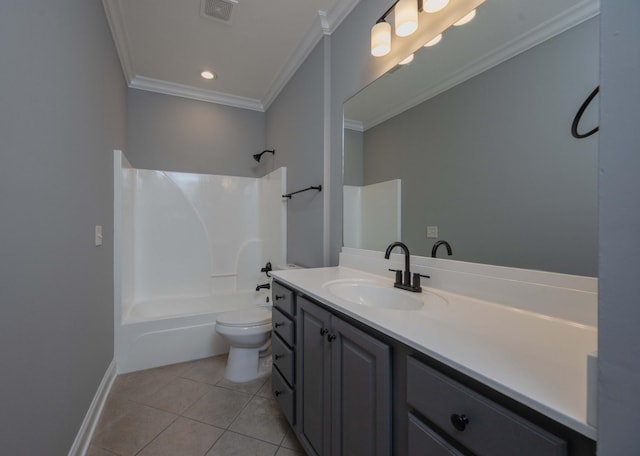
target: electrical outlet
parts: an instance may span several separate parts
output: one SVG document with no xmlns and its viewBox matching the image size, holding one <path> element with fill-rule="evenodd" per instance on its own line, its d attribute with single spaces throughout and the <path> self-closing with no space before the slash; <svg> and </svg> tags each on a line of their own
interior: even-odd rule
<svg viewBox="0 0 640 456">
<path fill-rule="evenodd" d="M 427 226 L 427 238 L 429 239 L 438 238 L 438 226 Z"/>
</svg>

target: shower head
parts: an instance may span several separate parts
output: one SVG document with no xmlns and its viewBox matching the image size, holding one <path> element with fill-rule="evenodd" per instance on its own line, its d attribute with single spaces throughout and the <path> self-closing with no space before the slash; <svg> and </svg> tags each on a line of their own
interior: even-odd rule
<svg viewBox="0 0 640 456">
<path fill-rule="evenodd" d="M 259 153 L 253 155 L 253 158 L 257 161 L 255 162 L 260 162 L 262 155 L 266 153 L 271 153 L 275 155 L 275 150 L 264 150 L 263 152 Z"/>
</svg>

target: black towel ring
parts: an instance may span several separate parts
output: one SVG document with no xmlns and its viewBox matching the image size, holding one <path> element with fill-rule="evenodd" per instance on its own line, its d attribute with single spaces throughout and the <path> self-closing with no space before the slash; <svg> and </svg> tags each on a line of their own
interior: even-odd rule
<svg viewBox="0 0 640 456">
<path fill-rule="evenodd" d="M 594 97 L 598 94 L 599 90 L 599 86 L 597 86 L 587 98 L 578 111 L 573 121 L 571 128 L 571 132 L 573 137 L 580 139 L 588 137 L 594 134 L 599 130 L 599 126 L 595 128 L 584 134 L 578 133 L 578 126 L 582 116 Z"/>
</svg>

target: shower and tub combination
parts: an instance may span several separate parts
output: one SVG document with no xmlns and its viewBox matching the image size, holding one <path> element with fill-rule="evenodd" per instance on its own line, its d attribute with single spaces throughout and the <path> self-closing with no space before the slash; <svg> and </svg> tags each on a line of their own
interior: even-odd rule
<svg viewBox="0 0 640 456">
<path fill-rule="evenodd" d="M 260 178 L 170 172 L 132 168 L 122 153 L 116 150 L 114 164 L 114 280 L 115 356 L 119 374 L 127 372 L 226 353 L 229 349 L 228 341 L 215 331 L 216 319 L 225 312 L 268 307 L 269 289 L 256 287 L 269 281 L 262 269 L 268 261 L 276 267 L 286 262 L 286 208 L 282 196 L 285 192 L 286 168 L 281 168 Z"/>
</svg>

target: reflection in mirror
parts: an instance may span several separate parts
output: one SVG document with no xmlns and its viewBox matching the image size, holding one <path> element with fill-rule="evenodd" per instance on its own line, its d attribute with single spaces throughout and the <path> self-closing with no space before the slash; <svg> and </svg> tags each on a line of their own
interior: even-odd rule
<svg viewBox="0 0 640 456">
<path fill-rule="evenodd" d="M 598 31 L 597 6 L 584 1 L 536 2 L 498 0 L 484 4 L 471 24 L 446 32 L 440 45 L 422 50 L 411 65 L 394 69 L 345 103 L 344 169 L 345 197 L 353 199 L 354 192 L 366 193 L 375 184 L 401 181 L 387 200 L 400 197 L 397 224 L 386 223 L 401 229 L 401 240 L 407 244 L 414 255 L 430 256 L 434 242 L 446 239 L 454 250 L 451 258 L 440 248 L 438 256 L 465 261 L 591 276 L 597 276 L 597 136 L 577 140 L 570 135 L 571 122 L 580 105 L 598 83 Z M 345 204 L 344 246 L 382 250 L 398 236 L 379 233 L 379 220 L 362 218 L 356 222 L 353 201 Z M 597 98 L 583 117 L 585 130 L 597 125 Z M 359 222 L 362 229 L 358 236 L 352 227 Z M 378 218 L 389 218 L 388 212 Z"/>
</svg>

